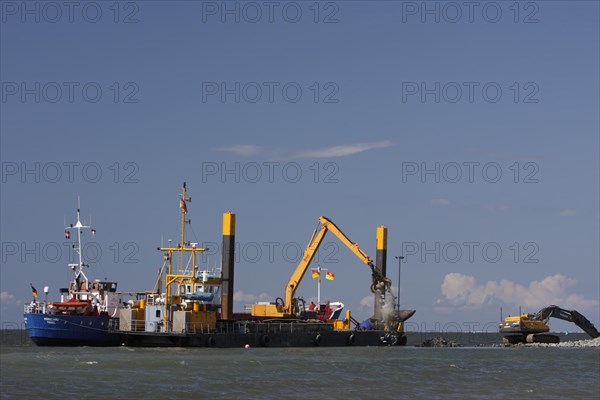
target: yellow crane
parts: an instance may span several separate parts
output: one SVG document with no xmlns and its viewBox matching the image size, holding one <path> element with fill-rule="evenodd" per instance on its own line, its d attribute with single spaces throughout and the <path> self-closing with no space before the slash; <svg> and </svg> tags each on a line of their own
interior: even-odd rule
<svg viewBox="0 0 600 400">
<path fill-rule="evenodd" d="M 364 263 L 371 269 L 372 277 L 371 292 L 378 290 L 382 293 L 386 293 L 391 285 L 391 281 L 380 272 L 375 266 L 372 259 L 355 243 L 350 240 L 332 221 L 325 217 L 321 216 L 318 223 L 304 252 L 302 259 L 287 283 L 285 290 L 285 298 L 282 304 L 277 302 L 268 304 L 253 304 L 252 307 L 251 315 L 259 317 L 290 318 L 295 317 L 297 313 L 297 306 L 294 296 L 297 289 L 327 232 L 330 231 L 360 259 Z"/>
</svg>

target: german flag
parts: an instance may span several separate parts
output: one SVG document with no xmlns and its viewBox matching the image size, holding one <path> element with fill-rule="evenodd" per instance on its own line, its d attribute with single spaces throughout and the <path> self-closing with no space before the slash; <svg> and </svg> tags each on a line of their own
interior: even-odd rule
<svg viewBox="0 0 600 400">
<path fill-rule="evenodd" d="M 329 280 L 334 280 L 335 276 L 335 274 L 331 272 L 327 271 L 329 272 L 326 272 L 326 279 Z"/>
<path fill-rule="evenodd" d="M 38 295 L 37 291 L 30 282 L 31 290 L 32 288 L 32 293 L 33 297 L 37 299 Z"/>
<path fill-rule="evenodd" d="M 180 199 L 180 207 L 185 214 L 187 214 L 188 210 L 187 212 L 187 207 L 185 201 L 182 199 Z"/>
<path fill-rule="evenodd" d="M 320 271 L 317 269 L 311 269 L 312 277 L 313 279 L 317 279 L 320 275 Z"/>
</svg>

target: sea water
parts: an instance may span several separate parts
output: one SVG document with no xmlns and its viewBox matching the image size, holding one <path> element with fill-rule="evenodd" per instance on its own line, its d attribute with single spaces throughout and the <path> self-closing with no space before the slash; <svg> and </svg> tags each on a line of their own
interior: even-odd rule
<svg viewBox="0 0 600 400">
<path fill-rule="evenodd" d="M 137 398 L 167 399 L 174 398 L 199 399 L 394 399 L 402 398 L 437 399 L 457 398 L 488 399 L 520 398 L 531 399 L 600 399 L 600 348 L 546 348 L 460 347 L 456 348 L 386 347 L 235 348 L 231 349 L 196 348 L 148 348 L 38 347 L 25 340 L 3 340 L 0 349 L 0 391 L 2 399 L 47 399 L 84 398 L 88 399 Z"/>
</svg>

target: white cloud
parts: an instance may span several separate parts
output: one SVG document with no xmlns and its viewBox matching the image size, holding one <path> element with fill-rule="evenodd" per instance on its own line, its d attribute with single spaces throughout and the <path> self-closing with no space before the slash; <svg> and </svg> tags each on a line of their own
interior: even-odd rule
<svg viewBox="0 0 600 400">
<path fill-rule="evenodd" d="M 374 306 L 374 296 L 373 294 L 369 294 L 361 299 L 360 303 L 361 309 L 365 309 L 372 310 Z"/>
<path fill-rule="evenodd" d="M 429 202 L 433 205 L 449 205 L 450 203 L 450 201 L 446 199 L 434 199 Z"/>
<path fill-rule="evenodd" d="M 263 292 L 258 295 L 258 300 L 261 301 L 270 301 L 274 298 L 271 295 L 265 292 Z"/>
<path fill-rule="evenodd" d="M 569 289 L 576 284 L 575 280 L 560 274 L 549 276 L 539 281 L 533 281 L 526 286 L 507 280 L 495 281 L 489 281 L 481 284 L 477 283 L 474 277 L 457 273 L 449 273 L 445 277 L 441 286 L 441 290 L 445 298 L 435 302 L 441 312 L 450 308 L 469 308 L 495 304 L 499 302 L 515 307 L 521 306 L 530 311 L 534 311 L 550 305 L 557 305 L 563 308 L 572 309 L 587 309 L 600 306 L 598 301 L 587 299 L 578 294 L 570 293 Z"/>
<path fill-rule="evenodd" d="M 238 292 L 234 292 L 234 294 L 233 298 L 234 302 L 241 302 L 246 303 L 255 302 L 257 298 L 257 296 L 253 294 L 248 294 L 242 291 L 236 291 Z"/>
<path fill-rule="evenodd" d="M 323 158 L 342 157 L 356 154 L 373 149 L 389 147 L 393 144 L 388 140 L 378 141 L 379 142 L 364 143 L 340 145 L 310 150 L 296 154 L 294 158 Z"/>
<path fill-rule="evenodd" d="M 15 296 L 7 291 L 2 291 L 4 292 L 0 292 L 0 302 L 7 304 L 10 304 L 17 303 Z"/>
<path fill-rule="evenodd" d="M 579 213 L 579 211 L 574 209 L 563 209 L 557 214 L 560 216 L 564 217 L 568 217 L 577 216 Z"/>
<path fill-rule="evenodd" d="M 242 292 L 244 291 L 238 291 L 234 293 L 234 302 L 240 302 L 248 304 L 250 303 L 254 303 L 258 301 L 269 301 L 273 298 L 267 293 L 263 292 L 258 295 Z"/>
<path fill-rule="evenodd" d="M 226 152 L 230 152 L 238 155 L 247 157 L 254 156 L 262 152 L 262 148 L 260 146 L 249 144 L 237 144 L 239 145 L 226 146 L 215 149 L 218 151 Z"/>
</svg>

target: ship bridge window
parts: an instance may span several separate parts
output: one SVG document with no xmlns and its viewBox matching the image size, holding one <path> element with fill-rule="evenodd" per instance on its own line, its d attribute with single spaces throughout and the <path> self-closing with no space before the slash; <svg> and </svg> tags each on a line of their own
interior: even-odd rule
<svg viewBox="0 0 600 400">
<path fill-rule="evenodd" d="M 156 310 L 156 318 L 160 318 L 160 314 L 161 314 L 160 310 Z"/>
</svg>

